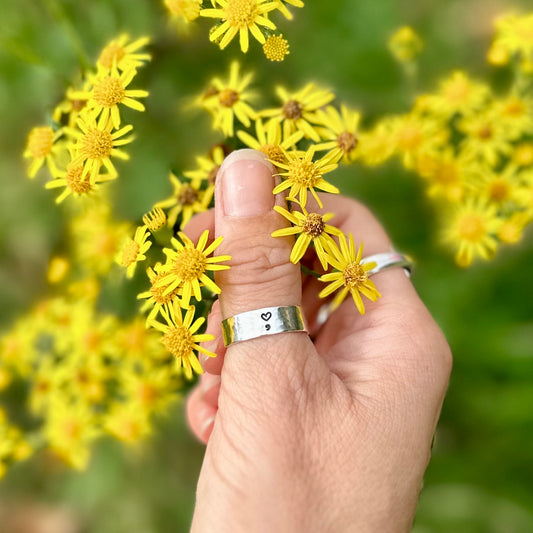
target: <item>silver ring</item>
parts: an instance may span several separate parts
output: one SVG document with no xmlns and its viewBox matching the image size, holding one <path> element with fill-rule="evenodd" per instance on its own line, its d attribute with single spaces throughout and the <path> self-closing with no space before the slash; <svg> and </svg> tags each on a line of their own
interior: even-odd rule
<svg viewBox="0 0 533 533">
<path fill-rule="evenodd" d="M 305 326 L 301 309 L 299 306 L 283 306 L 281 307 L 269 307 L 241 313 L 229 318 L 222 320 L 222 330 L 225 347 L 237 342 L 245 341 L 266 335 L 272 335 L 287 332 L 307 332 Z"/>
<path fill-rule="evenodd" d="M 402 267 L 408 276 L 410 276 L 413 263 L 408 257 L 396 252 L 387 252 L 372 255 L 361 259 L 360 264 L 366 264 L 371 262 L 375 262 L 377 266 L 366 272 L 370 276 L 388 268 L 397 267 Z"/>
</svg>

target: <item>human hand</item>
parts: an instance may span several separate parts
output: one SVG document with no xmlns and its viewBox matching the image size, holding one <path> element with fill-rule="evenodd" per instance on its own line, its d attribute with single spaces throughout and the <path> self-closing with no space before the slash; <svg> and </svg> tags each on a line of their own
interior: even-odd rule
<svg viewBox="0 0 533 533">
<path fill-rule="evenodd" d="M 383 297 L 375 303 L 368 302 L 366 315 L 360 316 L 349 297 L 319 330 L 316 321 L 321 302 L 316 295 L 325 285 L 312 277 L 302 276 L 299 266 L 289 262 L 291 238 L 271 238 L 271 232 L 285 226 L 286 220 L 272 209 L 274 204 L 272 168 L 259 152 L 244 150 L 229 155 L 218 174 L 216 186 L 216 208 L 193 219 L 184 230 L 194 239 L 206 227 L 225 237 L 218 253 L 232 255 L 231 269 L 216 274 L 222 292 L 208 319 L 208 332 L 216 335 L 213 348 L 218 357 L 203 362 L 206 373 L 189 398 L 187 410 L 191 428 L 207 445 L 198 485 L 192 532 L 211 532 L 398 532 L 410 529 L 451 367 L 451 356 L 448 344 L 401 268 L 380 272 L 372 277 Z M 253 339 L 224 348 L 220 326 L 221 319 L 257 308 L 301 304 L 314 340 L 304 333 L 286 333 Z M 381 226 L 366 208 L 354 201 L 337 195 L 323 195 L 324 211 L 337 213 L 331 223 L 364 243 L 364 256 L 391 250 L 391 243 Z"/>
</svg>

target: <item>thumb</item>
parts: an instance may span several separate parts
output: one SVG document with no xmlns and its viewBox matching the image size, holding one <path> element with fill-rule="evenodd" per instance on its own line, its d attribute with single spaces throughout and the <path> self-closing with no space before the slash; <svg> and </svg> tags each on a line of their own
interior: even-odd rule
<svg viewBox="0 0 533 533">
<path fill-rule="evenodd" d="M 220 254 L 231 255 L 230 269 L 218 272 L 216 280 L 222 291 L 220 297 L 222 318 L 228 318 L 240 313 L 268 307 L 301 305 L 302 287 L 300 268 L 289 261 L 292 245 L 289 238 L 273 238 L 270 233 L 285 226 L 287 221 L 273 209 L 274 205 L 283 203 L 283 198 L 272 194 L 275 184 L 274 170 L 264 154 L 256 150 L 245 149 L 232 152 L 223 163 L 216 179 L 215 226 L 216 235 L 225 237 L 219 248 Z M 224 362 L 223 377 L 229 374 L 241 381 L 241 375 L 249 383 L 252 378 L 280 381 L 279 369 L 288 366 L 297 372 L 302 369 L 309 357 L 319 358 L 313 344 L 305 332 L 286 332 L 256 338 L 230 345 Z"/>
</svg>

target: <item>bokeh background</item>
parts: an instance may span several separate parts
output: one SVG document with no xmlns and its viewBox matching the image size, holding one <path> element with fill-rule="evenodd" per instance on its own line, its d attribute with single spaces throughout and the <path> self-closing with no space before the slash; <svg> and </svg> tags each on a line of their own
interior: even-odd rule
<svg viewBox="0 0 533 533">
<path fill-rule="evenodd" d="M 44 122 L 70 82 L 76 79 L 82 55 L 94 61 L 101 47 L 120 32 L 151 36 L 153 61 L 141 70 L 135 88 L 148 88 L 147 112 L 126 115 L 136 128 L 136 140 L 129 149 L 133 161 L 119 165 L 120 178 L 113 186 L 117 218 L 135 221 L 171 190 L 167 177 L 169 168 L 186 169 L 219 138 L 210 131 L 209 117 L 183 108 L 213 75 L 225 75 L 232 59 L 240 56 L 245 69 L 255 69 L 257 90 L 269 97 L 278 82 L 295 90 L 311 79 L 333 89 L 340 99 L 361 110 L 366 126 L 385 114 L 407 112 L 414 98 L 413 88 L 386 49 L 387 38 L 399 27 L 410 23 L 422 36 L 427 46 L 419 61 L 418 92 L 432 90 L 452 69 L 462 69 L 503 88 L 510 75 L 488 66 L 484 58 L 491 39 L 493 16 L 517 8 L 527 9 L 527 1 L 457 0 L 317 0 L 296 11 L 293 23 L 278 18 L 280 28 L 291 43 L 291 52 L 284 64 L 268 64 L 257 45 L 243 58 L 235 42 L 223 53 L 207 40 L 209 21 L 201 21 L 187 30 L 171 24 L 161 0 L 0 0 L 0 331 L 5 329 L 39 298 L 47 295 L 46 268 L 50 256 L 63 248 L 66 216 L 54 203 L 56 192 L 43 189 L 44 179 L 27 180 L 22 155 L 29 129 Z M 529 231 L 520 245 L 501 248 L 494 261 L 462 270 L 454 265 L 452 254 L 438 244 L 435 214 L 418 179 L 393 163 L 373 170 L 356 165 L 338 171 L 335 181 L 343 191 L 367 203 L 378 214 L 398 247 L 416 258 L 415 285 L 445 333 L 454 351 L 454 369 L 414 526 L 415 533 L 524 533 L 533 531 L 533 319 L 531 265 L 533 261 L 533 232 Z M 0 532 L 41 531 L 44 523 L 52 524 L 53 533 L 159 533 L 188 531 L 194 503 L 195 486 L 204 450 L 187 429 L 182 404 L 157 422 L 152 440 L 130 449 L 108 439 L 98 444 L 89 469 L 80 475 L 39 456 L 11 470 L 0 483 Z M 123 286 L 108 305 L 123 313 L 136 312 L 135 292 Z M 38 519 L 34 529 L 17 529 L 6 517 L 13 512 Z"/>
</svg>

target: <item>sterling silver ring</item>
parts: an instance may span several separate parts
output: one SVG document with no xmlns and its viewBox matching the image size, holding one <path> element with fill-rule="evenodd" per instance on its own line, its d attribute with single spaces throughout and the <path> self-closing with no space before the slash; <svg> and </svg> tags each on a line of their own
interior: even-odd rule
<svg viewBox="0 0 533 533">
<path fill-rule="evenodd" d="M 241 313 L 223 320 L 222 321 L 222 329 L 224 342 L 225 346 L 267 335 L 272 335 L 287 332 L 307 332 L 305 326 L 301 309 L 299 306 L 282 306 L 280 307 L 269 307 Z"/>
<path fill-rule="evenodd" d="M 367 271 L 368 277 L 383 270 L 395 267 L 402 267 L 409 278 L 410 276 L 413 263 L 408 257 L 396 252 L 387 252 L 372 255 L 361 259 L 360 264 L 366 264 L 371 262 L 375 262 L 376 266 Z"/>
</svg>

